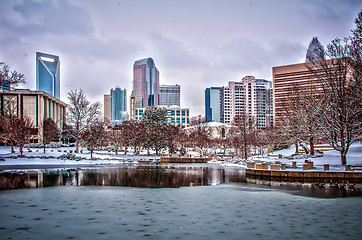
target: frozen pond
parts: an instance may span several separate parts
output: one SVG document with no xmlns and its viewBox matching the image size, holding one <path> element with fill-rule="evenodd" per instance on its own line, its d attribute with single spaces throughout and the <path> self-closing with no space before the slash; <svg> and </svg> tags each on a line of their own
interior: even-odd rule
<svg viewBox="0 0 362 240">
<path fill-rule="evenodd" d="M 14 177 L 24 176 L 29 180 L 27 184 L 38 186 L 39 188 L 0 191 L 0 239 L 288 239 L 292 238 L 299 239 L 360 239 L 360 226 L 362 222 L 362 197 L 334 198 L 325 198 L 305 197 L 315 190 L 297 188 L 279 189 L 244 183 L 245 177 L 240 169 L 231 168 L 196 166 L 195 167 L 171 165 L 166 167 L 155 166 L 87 169 L 58 171 L 44 170 L 38 174 L 24 172 Z M 127 187 L 143 181 L 152 182 L 151 186 Z M 154 182 L 164 184 L 163 187 L 155 187 Z M 314 196 L 320 196 L 320 192 L 316 191 Z M 177 183 L 173 186 L 168 184 Z"/>
</svg>

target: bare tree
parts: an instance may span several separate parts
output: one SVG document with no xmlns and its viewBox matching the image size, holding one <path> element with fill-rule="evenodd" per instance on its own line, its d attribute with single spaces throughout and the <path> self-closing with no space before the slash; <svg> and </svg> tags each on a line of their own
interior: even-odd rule
<svg viewBox="0 0 362 240">
<path fill-rule="evenodd" d="M 273 144 L 275 138 L 275 134 L 272 128 L 270 127 L 262 129 L 260 129 L 255 131 L 253 135 L 253 145 L 258 146 L 260 150 L 260 154 L 262 155 L 264 154 L 263 149 L 264 148 L 268 146 Z"/>
<path fill-rule="evenodd" d="M 122 130 L 122 125 L 114 125 L 116 126 L 109 127 L 109 131 L 107 131 L 107 138 L 109 139 L 110 143 L 114 148 L 115 152 L 115 154 L 118 154 L 118 151 L 123 144 L 123 140 L 122 135 L 123 134 L 121 128 Z M 126 153 L 126 150 L 125 151 Z"/>
<path fill-rule="evenodd" d="M 200 124 L 193 127 L 189 133 L 189 139 L 193 145 L 194 147 L 198 147 L 202 150 L 204 150 L 204 148 L 208 146 L 210 139 L 210 134 L 211 136 L 210 130 L 205 127 L 204 125 Z"/>
<path fill-rule="evenodd" d="M 0 89 L 3 90 L 9 90 L 20 84 L 24 84 L 26 83 L 24 74 L 19 73 L 15 71 L 12 71 L 11 73 L 9 65 L 5 62 L 0 62 Z"/>
<path fill-rule="evenodd" d="M 301 145 L 304 149 L 307 154 L 314 155 L 314 141 L 320 139 L 320 129 L 317 123 L 318 118 L 318 113 L 315 108 L 307 104 L 305 104 L 308 99 L 317 95 L 319 93 L 315 91 L 315 84 L 308 84 L 302 85 L 297 83 L 288 89 L 290 93 L 287 100 L 284 104 L 283 110 L 284 112 L 283 124 L 277 127 L 279 141 L 284 142 L 291 144 L 295 144 L 296 148 L 296 154 L 299 150 L 299 145 Z M 310 149 L 304 143 L 304 142 L 309 141 Z"/>
<path fill-rule="evenodd" d="M 147 107 L 143 114 L 141 122 L 145 125 L 145 129 L 143 141 L 143 145 L 147 150 L 149 155 L 150 148 L 152 148 L 156 151 L 156 155 L 158 155 L 161 149 L 167 148 L 167 127 L 168 123 L 166 121 L 167 110 L 162 107 Z"/>
<path fill-rule="evenodd" d="M 21 116 L 23 117 L 11 117 L 9 120 L 9 130 L 10 134 L 7 136 L 9 136 L 9 140 L 18 145 L 21 155 L 23 155 L 23 145 L 28 144 L 35 134 L 34 125 L 31 120 L 31 119 L 25 116 Z"/>
<path fill-rule="evenodd" d="M 332 145 L 334 149 L 340 152 L 342 166 L 347 163 L 347 154 L 351 145 L 362 133 L 362 46 L 361 36 L 362 30 L 362 10 L 356 19 L 356 29 L 352 30 L 352 36 L 343 40 L 337 39 L 333 40 L 327 47 L 326 53 L 330 60 L 325 60 L 311 63 L 308 67 L 311 72 L 320 84 L 321 94 L 309 98 L 306 104 L 315 108 L 319 115 L 318 124 L 325 139 Z"/>
<path fill-rule="evenodd" d="M 69 104 L 67 110 L 68 123 L 74 127 L 75 139 L 77 139 L 76 144 L 76 152 L 80 151 L 79 150 L 78 137 L 81 131 L 88 126 L 97 122 L 99 122 L 101 111 L 101 102 L 90 103 L 87 98 L 83 90 L 81 89 L 79 90 L 71 90 L 68 94 Z"/>
<path fill-rule="evenodd" d="M 45 154 L 46 149 L 46 145 L 53 141 L 57 140 L 57 138 L 59 134 L 59 130 L 55 122 L 50 118 L 49 118 L 45 120 L 44 119 L 42 126 L 43 129 L 42 134 L 43 144 L 44 152 Z"/>
<path fill-rule="evenodd" d="M 310 70 L 321 84 L 323 93 L 317 96 L 311 97 L 306 104 L 315 108 L 318 113 L 319 117 L 317 122 L 326 140 L 332 145 L 334 149 L 340 152 L 342 165 L 346 165 L 346 156 L 350 146 L 357 138 L 361 134 L 362 128 L 362 93 L 361 89 L 362 81 L 361 74 L 358 73 L 361 63 L 353 61 L 350 57 L 348 48 L 350 43 L 346 42 L 342 43 L 339 39 L 335 39 L 332 43 L 328 45 L 327 52 L 331 59 L 330 60 L 315 62 L 309 68 Z"/>
<path fill-rule="evenodd" d="M 233 123 L 233 127 L 231 130 L 232 139 L 233 143 L 235 149 L 241 149 L 244 159 L 248 159 L 248 155 L 252 141 L 252 135 L 253 133 L 256 129 L 256 123 L 254 118 L 246 113 L 246 111 L 243 111 L 235 116 Z"/>
<path fill-rule="evenodd" d="M 196 116 L 194 116 L 190 118 L 190 126 L 201 125 L 199 124 L 206 123 L 206 118 L 200 115 Z"/>
<path fill-rule="evenodd" d="M 82 145 L 86 147 L 90 151 L 91 155 L 91 158 L 93 158 L 93 153 L 97 148 L 102 146 L 104 141 L 105 133 L 103 125 L 99 124 L 95 124 L 97 125 L 90 125 L 85 128 L 81 131 L 80 136 L 79 138 Z"/>
<path fill-rule="evenodd" d="M 7 118 L 3 116 L 0 116 L 0 142 L 6 142 L 8 140 L 9 128 L 9 122 Z"/>
</svg>

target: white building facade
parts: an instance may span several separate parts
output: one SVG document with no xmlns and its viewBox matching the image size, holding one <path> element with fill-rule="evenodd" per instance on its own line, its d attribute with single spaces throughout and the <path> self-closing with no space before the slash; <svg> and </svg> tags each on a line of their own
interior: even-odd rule
<svg viewBox="0 0 362 240">
<path fill-rule="evenodd" d="M 220 119 L 222 123 L 228 124 L 232 124 L 235 117 L 239 114 L 243 114 L 244 112 L 251 117 L 254 117 L 258 129 L 273 126 L 273 95 L 272 82 L 262 79 L 257 79 L 253 76 L 246 76 L 239 82 L 229 82 L 227 87 L 222 87 L 220 95 L 221 114 Z"/>
</svg>

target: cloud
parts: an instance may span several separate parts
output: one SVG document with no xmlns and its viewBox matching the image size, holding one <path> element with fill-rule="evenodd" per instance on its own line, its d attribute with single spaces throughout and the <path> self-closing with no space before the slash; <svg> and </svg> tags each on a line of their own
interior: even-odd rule
<svg viewBox="0 0 362 240">
<path fill-rule="evenodd" d="M 134 60 L 152 56 L 160 72 L 160 79 L 162 83 L 181 85 L 181 102 L 183 106 L 189 107 L 192 115 L 204 113 L 204 89 L 213 86 L 226 86 L 228 81 L 237 81 L 246 75 L 253 75 L 258 78 L 272 79 L 271 70 L 273 66 L 297 63 L 303 61 L 307 47 L 312 37 L 317 36 L 325 45 L 334 38 L 347 36 L 353 27 L 353 21 L 362 6 L 361 1 L 310 1 L 306 0 L 288 1 L 276 1 L 202 0 L 198 1 L 186 0 L 164 1 L 160 0 L 148 1 L 137 0 L 133 1 L 119 0 L 100 1 L 60 0 L 35 0 L 19 1 L 3 0 L 0 5 L 0 44 L 2 48 L 0 52 L 0 61 L 7 61 L 12 68 L 25 74 L 28 79 L 27 88 L 35 88 L 35 52 L 39 51 L 59 55 L 61 63 L 61 100 L 67 101 L 66 94 L 69 90 L 82 88 L 91 99 L 103 101 L 103 93 L 108 93 L 111 87 L 119 86 L 127 89 L 130 94 L 132 90 L 132 71 Z"/>
</svg>

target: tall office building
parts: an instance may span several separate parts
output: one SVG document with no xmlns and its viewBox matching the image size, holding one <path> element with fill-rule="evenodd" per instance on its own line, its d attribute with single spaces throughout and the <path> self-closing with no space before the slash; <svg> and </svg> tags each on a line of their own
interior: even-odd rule
<svg viewBox="0 0 362 240">
<path fill-rule="evenodd" d="M 149 106 L 155 106 L 159 105 L 159 72 L 155 65 L 155 64 L 152 58 L 146 58 L 139 60 L 135 61 L 133 69 L 133 88 L 136 108 L 143 108 Z"/>
<path fill-rule="evenodd" d="M 128 116 L 127 111 L 127 106 L 126 97 L 127 93 L 126 89 L 117 88 L 113 89 L 113 87 L 110 91 L 111 101 L 111 124 L 116 124 L 123 123 L 121 122 L 127 120 Z"/>
<path fill-rule="evenodd" d="M 310 70 L 314 65 L 313 63 L 302 63 L 298 64 L 283 66 L 272 67 L 273 80 L 274 92 L 274 113 L 275 127 L 282 125 L 287 114 L 286 109 L 290 100 L 291 95 L 295 94 L 295 88 L 297 85 L 298 89 L 308 89 L 313 88 L 314 94 L 323 94 L 323 90 L 321 86 L 321 80 L 316 77 Z M 336 69 L 336 71 L 342 71 L 333 65 L 333 61 L 330 59 L 325 61 L 325 66 L 331 69 Z"/>
<path fill-rule="evenodd" d="M 220 99 L 221 95 L 221 87 L 213 87 L 209 88 L 205 88 L 205 111 L 206 121 L 209 122 L 220 122 L 221 118 L 221 104 Z"/>
<path fill-rule="evenodd" d="M 176 106 L 180 107 L 180 85 L 176 85 L 178 84 L 174 85 L 160 85 L 159 101 L 159 105 L 168 106 Z"/>
<path fill-rule="evenodd" d="M 255 117 L 256 123 L 258 129 L 271 126 L 273 125 L 273 91 L 271 82 L 263 79 L 256 79 L 252 76 L 246 76 L 239 82 L 229 82 L 228 86 L 224 87 L 220 90 L 221 122 L 228 124 L 232 123 L 236 115 L 244 113 L 248 114 L 251 117 Z"/>
<path fill-rule="evenodd" d="M 44 91 L 58 99 L 60 98 L 60 64 L 59 57 L 54 55 L 47 54 L 39 52 L 36 52 L 36 90 L 40 91 Z"/>
<path fill-rule="evenodd" d="M 104 120 L 107 124 L 110 123 L 111 119 L 111 95 L 109 94 L 105 94 L 104 97 Z"/>
</svg>

